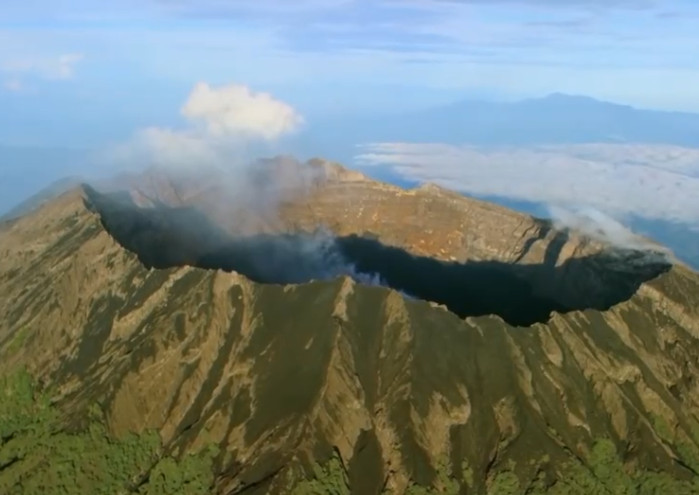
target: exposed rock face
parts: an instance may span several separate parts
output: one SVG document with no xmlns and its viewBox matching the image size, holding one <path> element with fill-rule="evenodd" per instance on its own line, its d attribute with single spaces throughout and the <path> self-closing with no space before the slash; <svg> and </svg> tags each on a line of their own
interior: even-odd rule
<svg viewBox="0 0 699 495">
<path fill-rule="evenodd" d="M 472 199 L 430 184 L 411 190 L 371 180 L 357 172 L 350 171 L 336 164 L 317 159 L 304 164 L 288 158 L 261 162 L 253 175 L 247 171 L 243 181 L 250 189 L 232 185 L 242 179 L 238 173 L 228 180 L 219 172 L 193 180 L 156 171 L 134 178 L 131 184 L 132 195 L 139 205 L 165 204 L 169 206 L 195 206 L 221 227 L 232 233 L 250 233 L 306 230 L 312 231 L 323 225 L 338 235 L 371 234 L 386 244 L 404 248 L 413 253 L 450 261 L 484 260 L 523 263 L 541 263 L 547 255 L 548 261 L 559 263 L 573 256 L 599 252 L 603 246 L 587 238 L 554 230 L 551 224 L 488 202 Z M 251 217 L 259 222 L 250 227 Z M 260 208 L 268 204 L 272 209 Z"/>
<path fill-rule="evenodd" d="M 43 381 L 55 385 L 59 403 L 78 418 L 88 404 L 100 403 L 115 434 L 155 428 L 173 455 L 218 443 L 217 493 L 286 493 L 310 473 L 310 464 L 338 453 L 354 493 L 403 493 L 414 483 L 446 490 L 439 472 L 445 464 L 458 486 L 484 492 L 498 471 L 512 468 L 525 485 L 543 472 L 548 484 L 554 484 L 568 460 L 585 458 L 595 438 L 611 438 L 628 465 L 663 471 L 682 480 L 699 472 L 699 422 L 699 275 L 678 265 L 649 273 L 628 298 L 603 311 L 594 309 L 557 312 L 546 322 L 519 329 L 492 315 L 461 317 L 426 301 L 407 299 L 391 289 L 361 285 L 346 277 L 295 285 L 258 284 L 239 274 L 188 266 L 188 259 L 176 259 L 171 268 L 149 269 L 112 234 L 132 229 L 134 224 L 114 224 L 95 192 L 79 188 L 47 204 L 35 212 L 0 228 L 0 372 L 22 364 Z M 597 243 L 562 234 L 530 218 L 433 188 L 405 191 L 371 181 L 321 162 L 313 163 L 322 173 L 313 173 L 303 195 L 291 194 L 278 204 L 282 214 L 246 225 L 270 232 L 312 230 L 322 223 L 339 235 L 372 234 L 384 243 L 446 260 L 486 260 L 525 266 L 546 263 L 553 267 L 606 250 Z M 227 235 L 241 226 L 230 218 L 227 224 L 209 194 L 161 186 L 130 192 L 143 205 L 194 206 L 203 195 L 202 209 Z M 562 271 L 553 287 L 558 291 L 575 284 Z M 594 267 L 573 273 L 597 274 Z"/>
</svg>

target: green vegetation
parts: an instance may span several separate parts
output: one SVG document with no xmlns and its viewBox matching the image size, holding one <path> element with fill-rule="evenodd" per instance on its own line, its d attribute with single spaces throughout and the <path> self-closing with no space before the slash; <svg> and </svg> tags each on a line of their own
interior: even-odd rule
<svg viewBox="0 0 699 495">
<path fill-rule="evenodd" d="M 604 439 L 595 442 L 585 464 L 579 461 L 571 461 L 564 465 L 548 483 L 543 471 L 538 472 L 534 480 L 523 480 L 517 475 L 515 463 L 510 462 L 507 469 L 495 473 L 487 484 L 486 495 L 671 495 L 699 495 L 699 477 L 689 481 L 676 479 L 666 473 L 640 470 L 631 472 L 625 468 L 612 441 Z M 472 493 L 469 489 L 472 485 L 472 471 L 463 464 L 461 482 L 453 477 L 448 477 L 449 469 L 446 463 L 442 462 L 437 466 L 437 478 L 434 487 L 411 485 L 406 492 L 409 495 L 457 495 L 461 493 Z M 462 491 L 460 482 L 465 484 L 466 491 Z"/>
<path fill-rule="evenodd" d="M 213 482 L 213 470 L 212 461 L 218 452 L 214 447 L 198 455 L 188 455 L 178 461 L 170 457 L 163 457 L 151 471 L 148 479 L 148 483 L 139 490 L 139 494 L 150 495 L 203 494 L 210 493 Z"/>
<path fill-rule="evenodd" d="M 119 439 L 111 438 L 101 420 L 101 413 L 97 407 L 89 411 L 89 425 L 84 431 L 70 432 L 65 430 L 58 412 L 46 394 L 38 393 L 30 374 L 18 371 L 10 376 L 0 377 L 0 493 L 32 495 L 109 494 L 182 494 L 193 495 L 210 493 L 213 482 L 212 460 L 216 452 L 210 449 L 197 455 L 188 455 L 178 460 L 163 455 L 160 439 L 156 432 L 149 432 L 138 435 L 130 434 Z"/>
<path fill-rule="evenodd" d="M 443 458 L 436 467 L 436 478 L 435 487 L 425 487 L 415 484 L 408 487 L 405 495 L 425 495 L 440 494 L 457 495 L 460 490 L 460 483 L 450 472 L 448 461 Z M 463 470 L 463 474 L 464 478 L 469 485 L 472 484 L 472 471 L 464 463 Z"/>
<path fill-rule="evenodd" d="M 632 471 L 625 469 L 612 441 L 604 439 L 595 443 L 591 451 L 588 461 L 589 467 L 577 462 L 568 464 L 556 483 L 546 493 L 553 495 L 638 495 L 695 494 L 699 493 L 699 478 L 688 481 L 673 478 L 669 474 L 642 470 Z"/>
<path fill-rule="evenodd" d="M 291 495 L 349 495 L 350 493 L 347 475 L 340 459 L 336 454 L 323 466 L 316 464 L 314 466 L 314 478 L 302 481 L 295 486 Z"/>
<path fill-rule="evenodd" d="M 88 426 L 83 430 L 74 432 L 65 430 L 59 411 L 51 404 L 47 394 L 37 392 L 35 384 L 28 372 L 19 372 L 0 378 L 0 494 L 70 495 L 75 494 L 201 495 L 211 493 L 214 481 L 213 460 L 218 453 L 214 447 L 194 455 L 186 455 L 178 459 L 164 455 L 157 432 L 129 434 L 117 439 L 109 435 L 102 421 L 102 412 L 95 406 L 88 411 Z M 679 480 L 666 473 L 627 469 L 611 440 L 596 441 L 585 461 L 573 460 L 562 466 L 551 466 L 545 458 L 534 480 L 523 480 L 512 462 L 505 469 L 492 474 L 487 484 L 486 495 L 671 495 L 699 494 L 699 479 Z M 315 464 L 312 477 L 295 484 L 292 495 L 348 495 L 350 491 L 347 473 L 341 459 L 336 455 L 323 465 Z M 433 488 L 413 484 L 405 492 L 410 495 L 419 495 L 471 493 L 474 489 L 474 471 L 465 462 L 455 471 L 446 459 L 437 464 Z M 690 448 L 691 460 L 697 455 L 695 445 L 686 439 L 682 447 L 674 443 L 678 453 Z M 659 433 L 669 442 L 672 430 L 657 419 Z"/>
<path fill-rule="evenodd" d="M 699 449 L 694 442 L 699 442 L 699 426 L 693 421 L 690 426 L 691 439 L 687 436 L 681 436 L 676 433 L 680 431 L 674 432 L 663 418 L 658 416 L 653 416 L 653 424 L 656 431 L 664 441 L 671 445 L 674 445 L 680 457 L 686 465 L 693 469 L 695 472 L 699 472 Z"/>
<path fill-rule="evenodd" d="M 19 351 L 24 345 L 28 338 L 29 334 L 28 330 L 26 327 L 16 331 L 14 335 L 10 341 L 7 348 L 7 353 L 13 354 Z"/>
<path fill-rule="evenodd" d="M 488 495 L 518 495 L 523 492 L 521 487 L 519 478 L 511 471 L 504 471 L 497 474 L 494 478 L 492 484 L 488 489 Z"/>
</svg>

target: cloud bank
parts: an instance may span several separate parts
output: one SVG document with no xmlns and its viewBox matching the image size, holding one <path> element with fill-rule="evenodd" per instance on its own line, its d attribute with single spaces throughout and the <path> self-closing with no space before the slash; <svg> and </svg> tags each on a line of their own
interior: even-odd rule
<svg viewBox="0 0 699 495">
<path fill-rule="evenodd" d="M 558 212 L 590 211 L 595 210 L 618 220 L 634 215 L 644 218 L 682 223 L 699 230 L 699 150 L 666 145 L 598 144 L 543 146 L 528 148 L 486 148 L 437 144 L 401 143 L 380 143 L 364 146 L 357 159 L 358 164 L 370 166 L 384 165 L 405 179 L 421 182 L 432 182 L 448 188 L 479 196 L 495 196 L 547 204 Z"/>
</svg>

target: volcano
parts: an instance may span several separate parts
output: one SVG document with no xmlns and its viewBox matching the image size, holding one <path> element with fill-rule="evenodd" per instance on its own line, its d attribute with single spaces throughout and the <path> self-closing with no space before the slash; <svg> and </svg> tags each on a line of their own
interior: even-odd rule
<svg viewBox="0 0 699 495">
<path fill-rule="evenodd" d="M 550 494 L 579 493 L 699 493 L 699 275 L 656 249 L 622 249 L 513 211 L 430 185 L 408 190 L 380 183 L 321 159 L 304 163 L 282 158 L 260 162 L 241 187 L 238 177 L 221 172 L 183 176 L 156 169 L 98 186 L 81 185 L 0 226 L 0 370 L 5 400 L 0 413 L 0 492 L 31 493 L 30 486 L 55 488 L 68 476 L 76 493 L 351 493 Z"/>
</svg>

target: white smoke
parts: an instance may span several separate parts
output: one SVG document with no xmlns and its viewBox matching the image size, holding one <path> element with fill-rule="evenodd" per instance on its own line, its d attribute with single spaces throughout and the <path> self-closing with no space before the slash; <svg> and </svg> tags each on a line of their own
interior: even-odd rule
<svg viewBox="0 0 699 495">
<path fill-rule="evenodd" d="M 335 235 L 329 229 L 321 228 L 309 236 L 304 236 L 299 244 L 305 259 L 313 260 L 314 272 L 306 278 L 310 280 L 315 279 L 327 280 L 343 276 L 348 276 L 358 283 L 363 285 L 389 288 L 397 291 L 402 295 L 410 299 L 415 298 L 410 294 L 393 286 L 378 272 L 367 272 L 359 270 L 357 266 L 346 258 L 339 249 Z"/>
<path fill-rule="evenodd" d="M 567 207 L 551 205 L 547 207 L 548 214 L 557 229 L 572 229 L 589 237 L 622 249 L 655 252 L 666 257 L 672 257 L 672 253 L 669 249 L 635 233 L 613 218 L 603 212 L 589 206 L 573 207 Z"/>
<path fill-rule="evenodd" d="M 313 280 L 328 280 L 343 276 L 349 276 L 357 282 L 365 285 L 382 286 L 388 287 L 389 285 L 380 274 L 360 271 L 355 264 L 347 260 L 339 248 L 334 234 L 326 228 L 321 228 L 310 234 L 300 234 L 287 237 L 281 236 L 276 236 L 259 244 L 248 246 L 248 250 L 253 256 L 255 272 L 264 279 L 273 280 L 280 277 L 284 278 L 286 282 L 297 283 Z"/>
<path fill-rule="evenodd" d="M 108 148 L 101 156 L 102 161 L 121 169 L 141 169 L 150 165 L 180 171 L 188 171 L 211 167 L 228 170 L 247 166 L 251 160 L 250 148 L 272 143 L 284 136 L 297 130 L 304 122 L 303 117 L 292 107 L 267 93 L 254 91 L 246 86 L 237 84 L 215 87 L 201 81 L 195 85 L 180 111 L 187 124 L 181 129 L 150 127 L 138 131 L 131 140 Z"/>
<path fill-rule="evenodd" d="M 155 127 L 151 127 L 141 130 L 129 145 L 131 149 L 126 151 L 134 151 L 150 165 L 161 167 L 170 167 L 180 170 L 195 166 L 197 164 L 218 164 L 222 156 L 221 144 L 216 143 L 204 136 L 194 132 L 176 131 Z"/>
</svg>

